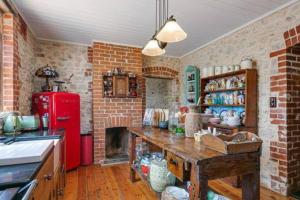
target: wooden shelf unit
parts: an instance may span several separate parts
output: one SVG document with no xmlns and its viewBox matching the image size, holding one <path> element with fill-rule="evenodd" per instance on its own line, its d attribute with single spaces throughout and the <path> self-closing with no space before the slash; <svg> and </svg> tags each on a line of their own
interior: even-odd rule
<svg viewBox="0 0 300 200">
<path fill-rule="evenodd" d="M 137 90 L 138 86 L 137 81 L 137 77 L 130 77 L 126 74 L 122 75 L 111 75 L 103 74 L 103 97 L 106 98 L 137 98 L 138 96 Z"/>
<path fill-rule="evenodd" d="M 244 108 L 245 112 L 245 122 L 243 126 L 234 127 L 226 126 L 218 124 L 206 124 L 206 126 L 214 127 L 218 130 L 230 134 L 240 131 L 248 131 L 253 132 L 257 135 L 257 73 L 256 69 L 245 69 L 237 71 L 231 72 L 218 75 L 206 77 L 201 79 L 201 92 L 201 103 L 202 111 L 209 107 L 240 107 Z M 245 105 L 208 105 L 204 103 L 205 97 L 207 94 L 227 92 L 233 92 L 236 91 L 243 91 L 245 95 Z M 218 79 L 234 77 L 235 76 L 245 76 L 245 87 L 241 88 L 223 89 L 211 91 L 205 91 L 205 86 L 212 80 L 218 80 Z"/>
</svg>

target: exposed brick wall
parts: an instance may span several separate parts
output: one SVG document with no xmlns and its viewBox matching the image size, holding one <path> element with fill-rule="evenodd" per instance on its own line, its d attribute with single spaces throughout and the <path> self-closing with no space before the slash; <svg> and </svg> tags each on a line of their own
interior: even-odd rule
<svg viewBox="0 0 300 200">
<path fill-rule="evenodd" d="M 13 16 L 13 14 L 9 13 L 4 13 L 3 16 L 3 72 L 2 70 L 3 76 L 3 88 L 2 92 L 3 100 L 3 110 L 6 111 L 18 110 L 19 106 L 19 95 L 20 91 L 19 76 L 18 65 L 19 67 L 18 45 L 17 43 L 18 39 L 18 35 L 17 32 L 18 28 L 17 17 Z"/>
<path fill-rule="evenodd" d="M 121 67 L 125 71 L 135 73 L 138 78 L 138 82 L 141 87 L 142 83 L 142 60 L 141 49 L 137 48 L 101 43 L 97 42 L 93 44 L 93 99 L 93 114 L 94 136 L 94 163 L 101 163 L 105 157 L 105 128 L 124 126 L 129 127 L 140 127 L 142 123 L 142 98 L 103 98 L 103 79 L 102 74 L 116 67 Z"/>
<path fill-rule="evenodd" d="M 284 33 L 284 37 L 287 48 L 271 53 L 270 57 L 276 60 L 278 73 L 272 76 L 271 77 L 271 94 L 278 99 L 278 105 L 276 108 L 272 108 L 270 114 L 271 123 L 278 126 L 278 135 L 277 139 L 270 142 L 270 159 L 278 163 L 278 173 L 271 176 L 271 188 L 277 191 L 288 194 L 300 187 L 300 38 L 300 25 L 295 28 L 289 30 Z"/>
</svg>

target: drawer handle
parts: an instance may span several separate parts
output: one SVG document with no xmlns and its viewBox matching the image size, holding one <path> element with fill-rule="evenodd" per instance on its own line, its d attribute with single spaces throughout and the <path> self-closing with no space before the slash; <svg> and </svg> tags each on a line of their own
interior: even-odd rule
<svg viewBox="0 0 300 200">
<path fill-rule="evenodd" d="M 174 160 L 175 159 L 170 159 L 169 163 L 176 166 L 178 165 L 178 161 Z"/>
<path fill-rule="evenodd" d="M 28 200 L 31 195 L 36 187 L 37 187 L 38 183 L 38 181 L 39 180 L 35 179 L 32 181 L 21 189 L 21 190 L 18 191 L 18 193 L 20 193 L 27 189 L 28 187 L 28 189 L 24 195 L 22 199 L 23 200 Z"/>
<path fill-rule="evenodd" d="M 46 174 L 45 176 L 44 174 L 44 179 L 47 180 L 51 180 L 52 179 L 52 175 L 50 174 Z"/>
</svg>

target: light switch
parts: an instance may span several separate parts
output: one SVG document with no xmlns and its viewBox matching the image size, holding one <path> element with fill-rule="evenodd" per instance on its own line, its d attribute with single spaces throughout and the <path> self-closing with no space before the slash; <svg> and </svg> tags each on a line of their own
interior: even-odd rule
<svg viewBox="0 0 300 200">
<path fill-rule="evenodd" d="M 275 97 L 270 97 L 270 108 L 276 108 L 277 106 L 277 98 Z"/>
</svg>

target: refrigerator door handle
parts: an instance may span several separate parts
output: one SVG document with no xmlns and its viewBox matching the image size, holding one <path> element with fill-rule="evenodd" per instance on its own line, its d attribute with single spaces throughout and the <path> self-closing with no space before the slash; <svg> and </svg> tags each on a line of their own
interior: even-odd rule
<svg viewBox="0 0 300 200">
<path fill-rule="evenodd" d="M 68 120 L 71 118 L 68 116 L 64 116 L 66 117 L 57 117 L 58 122 L 59 121 L 63 121 Z"/>
</svg>

